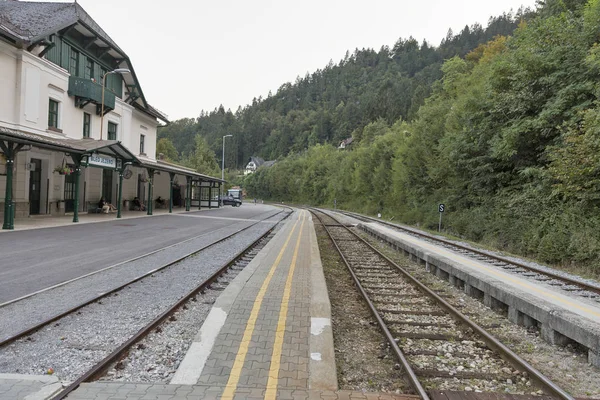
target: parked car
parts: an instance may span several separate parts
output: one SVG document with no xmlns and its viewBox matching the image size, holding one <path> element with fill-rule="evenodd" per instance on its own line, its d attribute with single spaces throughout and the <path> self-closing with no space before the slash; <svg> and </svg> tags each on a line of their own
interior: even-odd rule
<svg viewBox="0 0 600 400">
<path fill-rule="evenodd" d="M 222 198 L 223 205 L 230 205 L 234 207 L 238 207 L 241 206 L 242 202 L 241 200 L 228 195 L 223 195 Z M 218 197 L 216 198 L 220 200 L 220 196 L 216 196 Z"/>
</svg>

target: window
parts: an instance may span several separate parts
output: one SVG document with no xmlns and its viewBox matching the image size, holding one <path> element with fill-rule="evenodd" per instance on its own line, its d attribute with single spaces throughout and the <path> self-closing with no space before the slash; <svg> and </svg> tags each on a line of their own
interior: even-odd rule
<svg viewBox="0 0 600 400">
<path fill-rule="evenodd" d="M 140 154 L 145 154 L 145 135 L 141 134 L 140 137 Z"/>
<path fill-rule="evenodd" d="M 108 122 L 108 140 L 116 140 L 117 138 L 117 124 L 110 122 Z"/>
<path fill-rule="evenodd" d="M 50 99 L 49 102 L 48 123 L 48 127 L 51 128 L 58 129 L 58 120 L 59 108 L 59 104 L 56 100 Z"/>
<path fill-rule="evenodd" d="M 84 112 L 83 117 L 83 137 L 85 138 L 89 138 L 90 136 L 91 116 L 90 114 Z"/>
<path fill-rule="evenodd" d="M 70 57 L 69 69 L 69 73 L 73 76 L 77 76 L 78 75 L 79 63 L 79 52 L 71 48 Z"/>
<path fill-rule="evenodd" d="M 84 73 L 84 78 L 89 79 L 90 79 L 94 78 L 94 63 L 92 59 L 88 58 L 86 58 L 86 65 Z"/>
</svg>

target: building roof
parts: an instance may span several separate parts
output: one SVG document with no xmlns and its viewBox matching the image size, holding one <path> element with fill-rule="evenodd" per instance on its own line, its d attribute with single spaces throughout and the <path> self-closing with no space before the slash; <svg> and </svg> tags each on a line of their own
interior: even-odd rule
<svg viewBox="0 0 600 400">
<path fill-rule="evenodd" d="M 84 25 L 91 29 L 105 42 L 124 55 L 125 54 L 117 45 L 78 3 L 64 3 L 9 1 L 0 1 L 0 29 L 5 27 L 14 32 L 15 35 L 24 42 L 32 43 L 55 32 L 80 22 Z"/>
<path fill-rule="evenodd" d="M 0 36 L 8 39 L 17 47 L 26 48 L 45 39 L 50 35 L 69 28 L 73 28 L 100 47 L 108 50 L 110 55 L 119 60 L 119 64 L 114 68 L 128 68 L 132 74 L 121 75 L 127 87 L 135 87 L 140 95 L 132 101 L 132 105 L 151 116 L 168 123 L 168 116 L 148 104 L 142 90 L 129 57 L 91 17 L 78 3 L 25 2 L 21 1 L 0 1 Z"/>
<path fill-rule="evenodd" d="M 261 166 L 265 161 L 265 160 L 259 157 L 254 156 L 250 157 L 250 162 L 253 162 L 257 168 L 258 167 Z"/>
<path fill-rule="evenodd" d="M 175 164 L 160 160 L 153 160 L 142 157 L 137 157 L 130 152 L 127 148 L 122 145 L 120 141 L 113 140 L 75 139 L 62 137 L 58 135 L 40 135 L 21 131 L 0 126 L 0 140 L 6 140 L 10 142 L 34 146 L 34 147 L 73 154 L 88 155 L 94 153 L 99 153 L 115 157 L 139 166 L 193 177 L 194 178 L 216 182 L 225 182 L 224 180 L 199 173 L 192 169 Z"/>
</svg>

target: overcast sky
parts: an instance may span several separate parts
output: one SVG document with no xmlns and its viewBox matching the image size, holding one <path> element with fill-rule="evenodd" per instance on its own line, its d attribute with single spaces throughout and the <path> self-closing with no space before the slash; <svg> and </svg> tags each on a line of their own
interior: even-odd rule
<svg viewBox="0 0 600 400">
<path fill-rule="evenodd" d="M 177 0 L 163 1 L 133 0 L 79 0 L 77 1 L 130 57 L 147 100 L 153 105 L 169 115 L 171 120 L 187 117 L 197 117 L 202 109 L 210 111 L 222 104 L 233 111 L 251 102 L 254 97 L 266 96 L 270 89 L 274 94 L 284 82 L 294 82 L 297 77 L 324 67 L 331 59 L 337 64 L 347 50 L 373 48 L 377 50 L 383 45 L 393 46 L 398 38 L 413 36 L 420 42 L 424 39 L 437 46 L 450 28 L 456 33 L 477 21 L 485 27 L 489 18 L 525 6 L 534 7 L 536 0 L 371 0 L 367 1 L 345 0 L 210 0 Z"/>
</svg>

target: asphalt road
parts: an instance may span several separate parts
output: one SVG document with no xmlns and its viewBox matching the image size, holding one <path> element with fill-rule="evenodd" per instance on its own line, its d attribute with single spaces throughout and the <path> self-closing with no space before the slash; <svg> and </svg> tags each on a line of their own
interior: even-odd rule
<svg viewBox="0 0 600 400">
<path fill-rule="evenodd" d="M 0 234 L 0 304 L 109 266 L 217 229 L 234 226 L 247 226 L 249 222 L 243 220 L 257 218 L 276 211 L 276 207 L 248 203 L 239 208 L 227 207 L 217 210 L 193 212 L 186 214 L 156 216 L 149 218 L 136 218 L 77 225 L 78 224 L 51 228 L 18 231 Z"/>
</svg>

